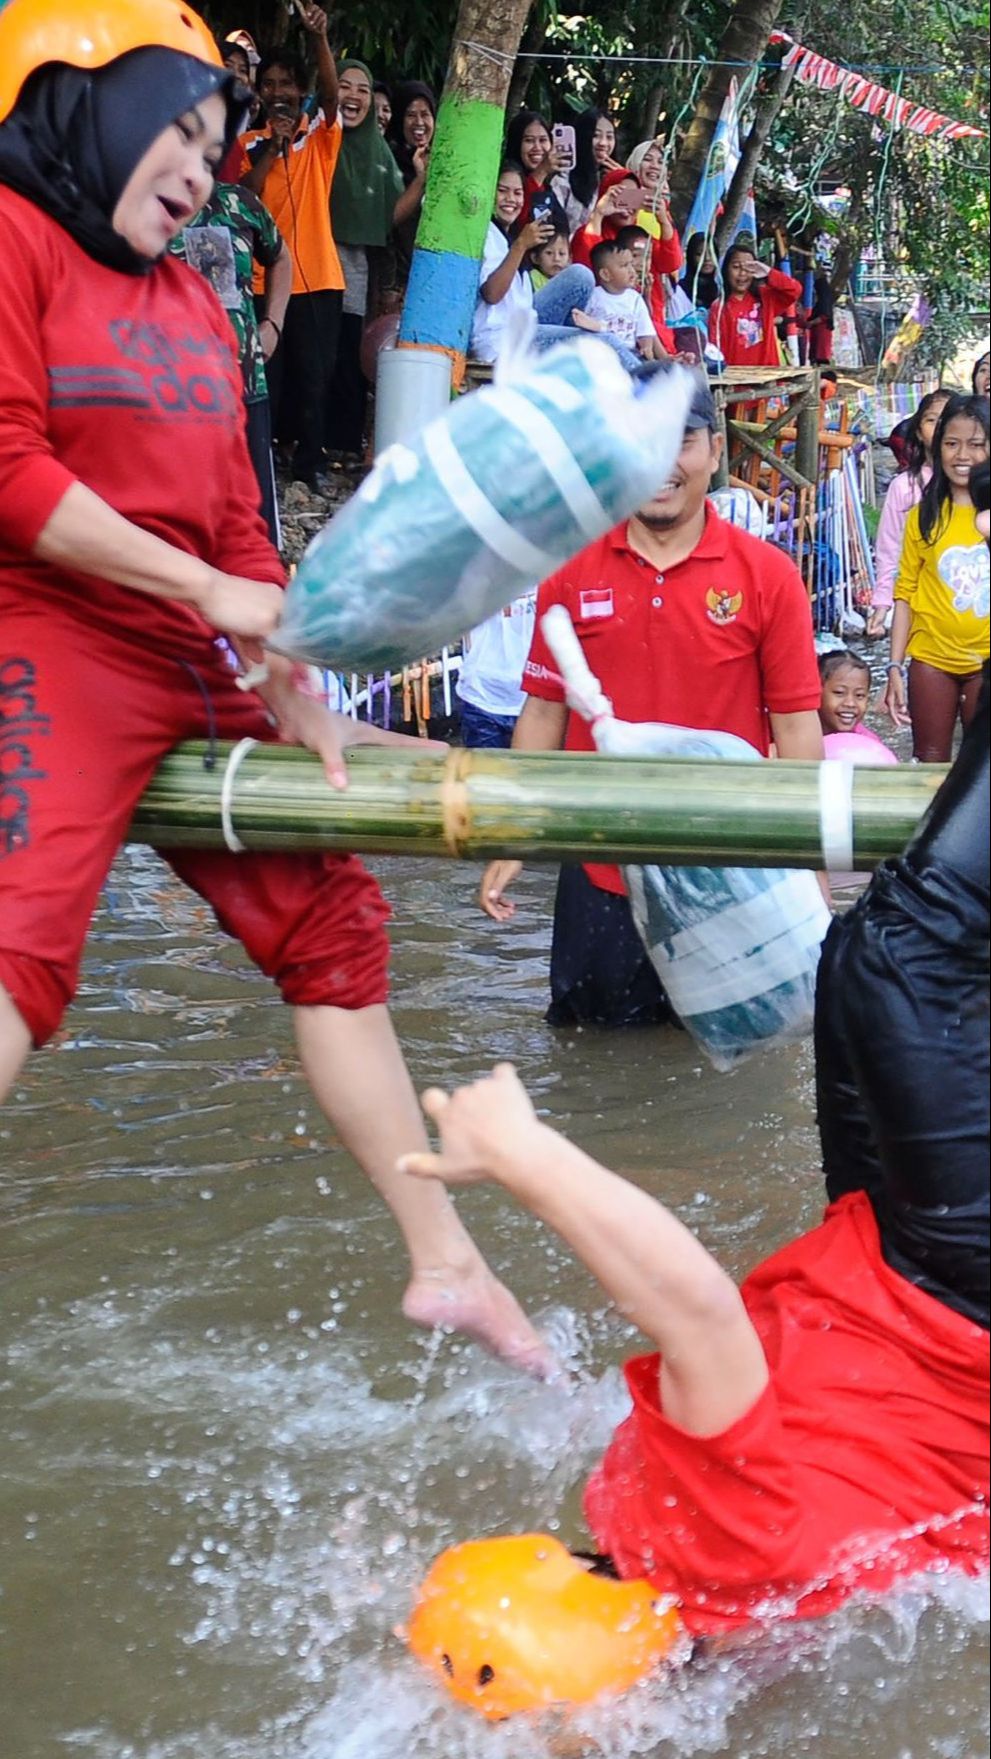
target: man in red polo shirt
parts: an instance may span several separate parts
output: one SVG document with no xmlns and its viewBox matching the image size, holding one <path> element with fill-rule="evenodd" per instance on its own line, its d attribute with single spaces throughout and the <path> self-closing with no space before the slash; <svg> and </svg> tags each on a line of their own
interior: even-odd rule
<svg viewBox="0 0 991 1759">
<path fill-rule="evenodd" d="M 514 731 L 514 750 L 593 750 L 589 725 L 568 710 L 554 662 L 541 633 L 540 619 L 551 604 L 563 604 L 569 612 L 588 661 L 621 720 L 654 721 L 737 734 L 766 755 L 773 741 L 779 757 L 817 760 L 824 756 L 818 712 L 820 692 L 808 595 L 797 568 L 781 551 L 720 519 L 705 499 L 722 448 L 711 391 L 700 376 L 686 426 L 683 446 L 668 483 L 635 516 L 590 546 L 540 586 L 536 628 L 522 682 L 527 699 Z M 618 868 L 590 864 L 562 867 L 558 888 L 551 955 L 551 1024 L 641 1025 L 671 1019 L 669 1004 L 637 934 Z M 505 893 L 521 869 L 518 862 L 499 860 L 488 865 L 480 893 L 481 908 L 496 921 L 507 921 L 516 909 Z"/>
</svg>

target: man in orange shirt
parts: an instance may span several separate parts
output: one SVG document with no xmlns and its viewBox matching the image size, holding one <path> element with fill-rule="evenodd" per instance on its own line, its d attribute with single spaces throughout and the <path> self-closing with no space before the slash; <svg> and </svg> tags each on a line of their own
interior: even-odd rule
<svg viewBox="0 0 991 1759">
<path fill-rule="evenodd" d="M 335 364 L 343 298 L 344 278 L 331 230 L 328 198 L 343 134 L 337 112 L 339 79 L 328 40 L 326 13 L 318 5 L 307 5 L 302 20 L 315 45 L 319 109 L 311 118 L 304 109 L 310 78 L 304 61 L 286 46 L 269 50 L 258 65 L 257 89 L 267 114 L 267 127 L 244 135 L 241 184 L 261 197 L 285 240 L 293 262 L 293 284 L 280 348 L 273 357 L 270 381 L 274 432 L 281 441 L 296 439 L 291 474 L 314 489 L 322 462 L 327 398 Z"/>
</svg>

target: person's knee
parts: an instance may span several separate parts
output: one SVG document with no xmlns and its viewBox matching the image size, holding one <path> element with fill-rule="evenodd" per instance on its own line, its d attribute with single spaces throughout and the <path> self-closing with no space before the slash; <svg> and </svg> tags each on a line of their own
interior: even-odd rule
<svg viewBox="0 0 991 1759">
<path fill-rule="evenodd" d="M 6 994 L 28 1030 L 33 1047 L 40 1048 L 54 1035 L 73 996 L 75 988 L 74 975 L 60 966 L 33 955 L 0 949 L 0 987 Z"/>
<path fill-rule="evenodd" d="M 376 882 L 354 856 L 317 855 L 271 861 L 261 857 L 252 871 L 252 884 L 211 900 L 224 927 L 237 936 L 260 969 L 276 983 L 285 1001 L 292 1006 L 334 1006 L 353 1010 L 387 1001 L 389 944 L 386 926 L 391 913 Z"/>
<path fill-rule="evenodd" d="M 334 945 L 324 957 L 295 964 L 287 961 L 274 975 L 284 1001 L 294 1007 L 331 1006 L 354 1012 L 371 1006 L 385 1004 L 388 999 L 388 937 L 383 924 L 347 936 L 336 936 Z"/>
<path fill-rule="evenodd" d="M 576 296 L 575 303 L 579 303 L 577 296 L 590 294 L 595 286 L 595 278 L 590 268 L 582 264 L 572 264 L 564 273 L 568 278 L 566 285 L 574 291 Z"/>
</svg>

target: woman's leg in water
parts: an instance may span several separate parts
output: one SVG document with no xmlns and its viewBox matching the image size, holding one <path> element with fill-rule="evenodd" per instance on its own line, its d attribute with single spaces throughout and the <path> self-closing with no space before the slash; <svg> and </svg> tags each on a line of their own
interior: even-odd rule
<svg viewBox="0 0 991 1759">
<path fill-rule="evenodd" d="M 4 1102 L 26 1061 L 31 1047 L 30 1029 L 4 988 L 0 985 L 0 1105 Z"/>
<path fill-rule="evenodd" d="M 411 1277 L 402 1306 L 407 1318 L 420 1325 L 443 1326 L 470 1333 L 495 1353 L 538 1376 L 552 1373 L 556 1362 L 508 1290 L 494 1276 L 462 1224 L 445 1190 L 438 1184 L 423 1185 L 396 1168 L 402 1153 L 427 1148 L 427 1140 L 417 1099 L 385 1006 L 373 1006 L 351 1011 L 327 1006 L 295 1008 L 296 1036 L 303 1068 L 318 1103 L 342 1140 L 390 1208 L 403 1235 L 411 1260 Z"/>
<path fill-rule="evenodd" d="M 953 769 L 902 859 L 883 864 L 860 902 L 829 930 L 820 967 L 816 1022 L 817 1094 L 828 1193 L 865 1188 L 876 1208 L 886 1260 L 903 1275 L 966 1316 L 988 1324 L 989 1098 L 988 926 L 989 922 L 989 696 L 987 684 Z"/>
</svg>

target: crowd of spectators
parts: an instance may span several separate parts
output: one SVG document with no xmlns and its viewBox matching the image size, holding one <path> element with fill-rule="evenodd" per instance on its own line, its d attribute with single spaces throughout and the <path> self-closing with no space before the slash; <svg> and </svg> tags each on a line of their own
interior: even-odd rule
<svg viewBox="0 0 991 1759">
<path fill-rule="evenodd" d="M 350 57 L 337 63 L 328 40 L 327 15 L 318 4 L 300 6 L 309 54 L 283 43 L 260 51 L 246 31 L 236 30 L 220 44 L 224 60 L 252 94 L 250 125 L 225 155 L 212 202 L 183 233 L 174 247 L 209 278 L 235 324 L 242 360 L 250 442 L 269 530 L 279 540 L 272 450 L 292 479 L 319 490 L 329 466 L 362 459 L 367 443 L 367 407 L 377 348 L 394 338 L 410 268 L 436 122 L 436 95 L 422 82 L 379 78 L 382 71 Z M 621 152 L 613 120 L 589 106 L 562 125 L 526 108 L 510 118 L 484 254 L 470 348 L 476 361 L 494 363 L 514 310 L 533 310 L 540 347 L 588 331 L 599 333 L 630 372 L 668 357 L 744 365 L 777 361 L 782 313 L 795 314 L 801 285 L 759 259 L 756 237 L 743 235 L 719 266 L 706 239 L 696 235 L 685 252 L 669 211 L 665 142 L 646 139 Z M 819 355 L 830 339 L 828 299 L 820 291 L 812 328 Z"/>
</svg>

